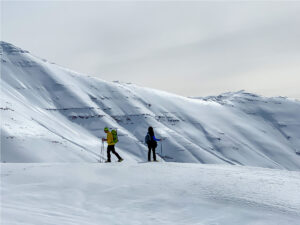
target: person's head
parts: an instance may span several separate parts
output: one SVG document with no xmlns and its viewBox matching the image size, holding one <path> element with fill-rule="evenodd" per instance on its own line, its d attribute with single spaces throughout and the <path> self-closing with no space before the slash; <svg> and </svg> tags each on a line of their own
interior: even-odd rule
<svg viewBox="0 0 300 225">
<path fill-rule="evenodd" d="M 153 127 L 150 126 L 148 129 L 148 133 L 152 136 L 154 136 L 154 132 Z"/>
<path fill-rule="evenodd" d="M 105 133 L 108 133 L 109 132 L 109 128 L 107 127 L 105 127 L 104 130 Z"/>
</svg>

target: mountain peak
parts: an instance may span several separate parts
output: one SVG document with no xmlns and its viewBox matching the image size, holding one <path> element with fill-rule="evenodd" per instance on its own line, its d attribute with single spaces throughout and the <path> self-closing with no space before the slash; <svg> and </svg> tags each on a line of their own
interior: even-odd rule
<svg viewBox="0 0 300 225">
<path fill-rule="evenodd" d="M 217 101 L 222 100 L 227 100 L 235 98 L 256 98 L 263 97 L 256 94 L 248 92 L 244 90 L 238 90 L 240 91 L 231 92 L 227 92 L 220 94 L 216 96 L 212 95 L 213 96 L 199 97 L 189 97 L 195 99 L 209 100 Z"/>
<path fill-rule="evenodd" d="M 17 47 L 10 43 L 2 41 L 0 41 L 1 51 L 1 52 L 5 52 L 7 54 L 23 53 L 29 53 L 29 51 L 21 49 L 22 48 Z"/>
</svg>

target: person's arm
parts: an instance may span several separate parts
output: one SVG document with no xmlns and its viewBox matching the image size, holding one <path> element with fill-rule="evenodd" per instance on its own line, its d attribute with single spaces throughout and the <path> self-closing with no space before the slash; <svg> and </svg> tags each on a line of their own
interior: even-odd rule
<svg viewBox="0 0 300 225">
<path fill-rule="evenodd" d="M 108 135 L 107 133 L 107 138 L 102 138 L 102 141 L 108 141 Z"/>
<path fill-rule="evenodd" d="M 153 138 L 155 141 L 161 141 L 161 139 L 157 139 L 154 135 Z"/>
</svg>

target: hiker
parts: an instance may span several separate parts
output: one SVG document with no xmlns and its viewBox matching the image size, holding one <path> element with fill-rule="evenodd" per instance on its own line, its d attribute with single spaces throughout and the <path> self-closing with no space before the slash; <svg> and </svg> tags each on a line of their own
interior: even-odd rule
<svg viewBox="0 0 300 225">
<path fill-rule="evenodd" d="M 157 146 L 157 141 L 161 141 L 161 139 L 157 139 L 155 136 L 154 132 L 153 127 L 149 127 L 148 130 L 148 132 L 145 138 L 145 141 L 148 146 L 148 161 L 151 161 L 151 151 L 152 149 L 153 156 L 153 160 L 157 163 L 155 150 Z"/>
<path fill-rule="evenodd" d="M 118 158 L 118 162 L 119 162 L 123 161 L 123 157 L 122 159 L 121 157 L 115 150 L 115 145 L 117 141 L 116 139 L 114 142 L 114 136 L 112 132 L 111 133 L 107 127 L 106 128 L 105 126 L 104 131 L 107 135 L 107 138 L 102 138 L 102 141 L 107 141 L 108 145 L 107 150 L 107 158 L 106 163 L 110 163 L 111 161 L 111 152 Z"/>
</svg>

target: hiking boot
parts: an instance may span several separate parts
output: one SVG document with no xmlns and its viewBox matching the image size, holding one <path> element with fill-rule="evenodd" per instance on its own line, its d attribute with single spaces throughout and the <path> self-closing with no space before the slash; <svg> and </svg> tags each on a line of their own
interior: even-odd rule
<svg viewBox="0 0 300 225">
<path fill-rule="evenodd" d="M 111 161 L 110 160 L 106 160 L 105 163 L 111 163 Z"/>
<path fill-rule="evenodd" d="M 123 160 L 122 158 L 118 160 L 118 162 L 122 162 L 124 159 Z"/>
</svg>

